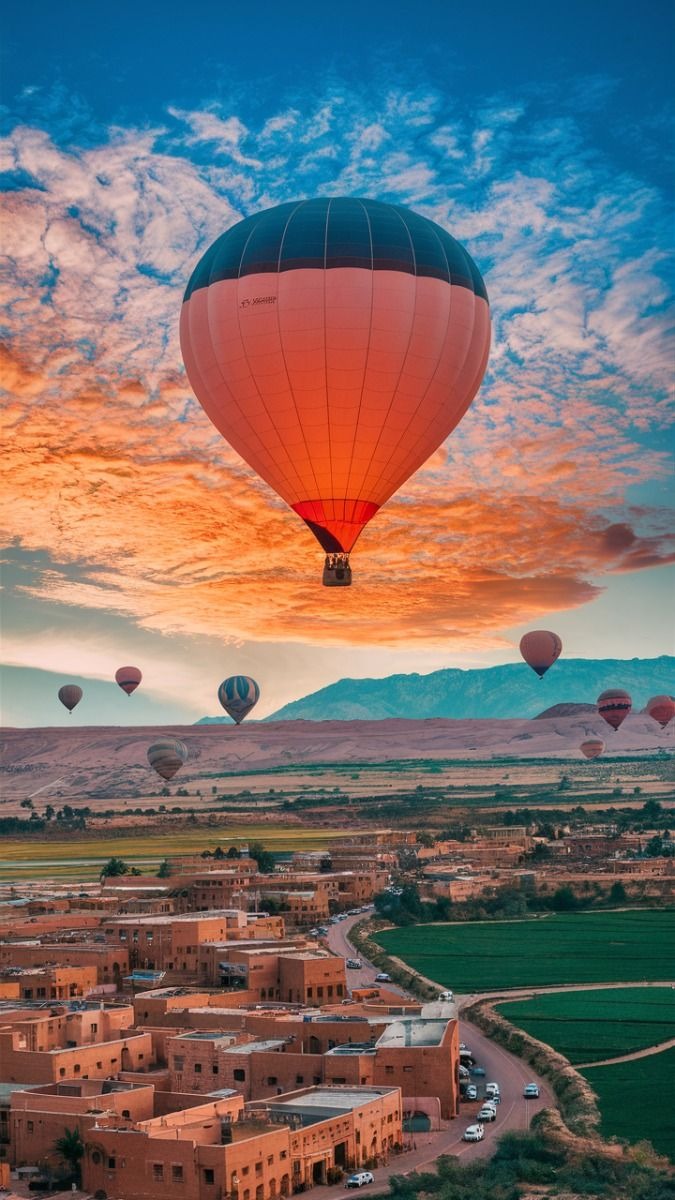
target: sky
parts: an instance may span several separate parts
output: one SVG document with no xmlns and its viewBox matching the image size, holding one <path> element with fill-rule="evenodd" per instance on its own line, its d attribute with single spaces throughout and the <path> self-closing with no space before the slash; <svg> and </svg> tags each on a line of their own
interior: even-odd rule
<svg viewBox="0 0 675 1200">
<path fill-rule="evenodd" d="M 7 725 L 60 725 L 70 720 L 55 698 L 61 682 L 79 682 L 86 692 L 72 724 L 189 722 L 218 712 L 216 687 L 227 674 L 248 673 L 261 685 L 260 716 L 339 678 L 513 662 L 522 631 L 556 628 L 569 656 L 631 658 L 674 653 L 673 452 L 673 5 L 649 0 L 639 10 L 621 0 L 534 3 L 362 3 L 235 6 L 217 2 L 88 5 L 81 0 L 33 1 L 8 13 L 2 50 L 3 317 L 3 387 L 6 463 L 3 481 L 3 719 Z M 189 389 L 179 352 L 178 319 L 185 282 L 205 248 L 236 220 L 282 201 L 319 195 L 366 196 L 405 205 L 442 224 L 472 253 L 486 281 L 492 309 L 493 349 L 482 388 L 459 427 L 366 528 L 354 553 L 352 589 L 320 587 L 321 552 L 305 527 L 218 435 Z M 144 684 L 129 701 L 111 682 L 117 666 L 140 665 Z"/>
</svg>

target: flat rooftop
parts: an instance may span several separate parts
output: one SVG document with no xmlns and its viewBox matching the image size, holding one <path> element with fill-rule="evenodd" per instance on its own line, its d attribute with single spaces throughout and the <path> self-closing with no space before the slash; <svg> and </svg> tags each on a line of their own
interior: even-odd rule
<svg viewBox="0 0 675 1200">
<path fill-rule="evenodd" d="M 435 1046 L 441 1043 L 446 1032 L 449 1021 L 445 1019 L 423 1018 L 416 1017 L 408 1019 L 397 1020 L 389 1024 L 378 1040 L 377 1046 L 390 1048 L 403 1047 L 418 1047 Z"/>
<path fill-rule="evenodd" d="M 286 1039 L 268 1039 L 236 1045 L 224 1047 L 222 1053 L 241 1054 L 249 1054 L 260 1051 L 266 1051 L 278 1049 L 286 1044 Z"/>
<path fill-rule="evenodd" d="M 299 1119 L 304 1127 L 355 1110 L 370 1102 L 378 1100 L 397 1089 L 386 1087 L 374 1088 L 320 1087 L 286 1100 L 281 1097 L 260 1102 L 266 1106 L 269 1112 L 278 1118 Z"/>
</svg>

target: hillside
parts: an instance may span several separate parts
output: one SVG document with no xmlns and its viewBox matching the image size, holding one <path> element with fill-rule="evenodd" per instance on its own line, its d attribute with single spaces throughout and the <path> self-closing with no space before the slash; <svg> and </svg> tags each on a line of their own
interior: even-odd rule
<svg viewBox="0 0 675 1200">
<path fill-rule="evenodd" d="M 612 686 L 625 688 L 632 695 L 634 711 L 639 711 L 653 694 L 672 693 L 675 687 L 675 657 L 662 656 L 655 659 L 605 660 L 560 659 L 541 681 L 525 664 L 511 664 L 483 669 L 462 670 L 449 668 L 428 674 L 395 675 L 380 679 L 344 679 L 281 708 L 267 720 L 362 720 L 447 718 L 465 720 L 532 718 L 553 705 L 594 703 L 600 692 Z"/>
</svg>

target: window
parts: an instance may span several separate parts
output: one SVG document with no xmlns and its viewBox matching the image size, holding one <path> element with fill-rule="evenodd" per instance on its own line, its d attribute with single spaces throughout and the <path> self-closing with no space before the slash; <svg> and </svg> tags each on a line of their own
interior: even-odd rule
<svg viewBox="0 0 675 1200">
<path fill-rule="evenodd" d="M 385 1066 L 385 1074 L 388 1075 L 393 1075 L 394 1073 L 394 1067 L 390 1065 L 386 1065 L 388 1066 Z"/>
<path fill-rule="evenodd" d="M 247 1175 L 248 1175 L 250 1170 L 249 1166 L 245 1166 L 242 1170 L 242 1175 L 246 1176 Z"/>
<path fill-rule="evenodd" d="M 246 1074 L 244 1069 L 240 1068 L 233 1069 L 233 1078 L 235 1081 L 242 1082 L 246 1080 Z"/>
<path fill-rule="evenodd" d="M 304 1076 L 302 1075 L 296 1075 L 296 1085 L 300 1085 L 304 1084 Z"/>
<path fill-rule="evenodd" d="M 317 997 L 320 999 L 324 998 L 323 997 L 323 993 L 324 991 L 323 986 L 318 986 L 317 989 Z"/>
<path fill-rule="evenodd" d="M 152 1169 L 153 1181 L 158 1182 L 163 1181 L 164 1175 L 163 1163 L 152 1163 Z"/>
<path fill-rule="evenodd" d="M 202 1073 L 202 1064 L 200 1063 L 195 1063 L 194 1066 L 194 1070 L 195 1074 L 199 1074 Z"/>
<path fill-rule="evenodd" d="M 287 1152 L 285 1149 L 280 1151 L 280 1159 L 283 1160 L 287 1158 Z"/>
<path fill-rule="evenodd" d="M 96 1023 L 92 1023 L 91 1026 L 91 1032 L 93 1033 L 97 1033 L 98 1031 L 98 1024 Z"/>
<path fill-rule="evenodd" d="M 183 1182 L 183 1166 L 179 1164 L 173 1164 L 171 1169 L 172 1179 L 173 1182 Z"/>
<path fill-rule="evenodd" d="M 212 1072 L 214 1075 L 219 1073 L 219 1065 L 215 1062 L 212 1066 Z"/>
<path fill-rule="evenodd" d="M 210 1168 L 204 1168 L 204 1184 L 209 1185 L 214 1184 L 215 1180 L 215 1176 L 214 1169 Z"/>
<path fill-rule="evenodd" d="M 113 1156 L 109 1156 L 107 1159 L 107 1168 L 110 1170 L 114 1170 L 116 1167 L 116 1158 Z"/>
<path fill-rule="evenodd" d="M 27 1132 L 32 1133 L 34 1129 L 34 1124 L 32 1120 L 27 1120 Z"/>
<path fill-rule="evenodd" d="M 268 1086 L 272 1086 L 276 1085 L 278 1081 L 276 1076 L 269 1076 L 267 1079 L 267 1084 Z"/>
<path fill-rule="evenodd" d="M 257 1175 L 261 1175 L 262 1173 L 262 1163 L 263 1162 L 259 1161 L 255 1163 L 255 1174 Z"/>
<path fill-rule="evenodd" d="M 173 1062 L 174 1070 L 179 1073 L 183 1071 L 184 1067 L 184 1056 L 180 1056 L 176 1055 Z"/>
<path fill-rule="evenodd" d="M 122 1116 L 127 1119 L 130 1119 L 130 1110 L 126 1109 L 122 1109 Z"/>
</svg>

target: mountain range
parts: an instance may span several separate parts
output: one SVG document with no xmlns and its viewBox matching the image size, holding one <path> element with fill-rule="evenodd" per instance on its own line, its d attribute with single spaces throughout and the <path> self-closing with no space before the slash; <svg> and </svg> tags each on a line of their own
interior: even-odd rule
<svg viewBox="0 0 675 1200">
<path fill-rule="evenodd" d="M 652 695 L 675 692 L 675 657 L 665 655 L 652 659 L 560 659 L 541 681 L 525 664 L 512 664 L 480 669 L 442 669 L 429 674 L 400 674 L 378 679 L 358 679 L 346 678 L 284 706 L 265 720 L 359 720 L 447 718 L 464 719 L 532 718 L 556 704 L 594 704 L 600 692 L 611 687 L 622 687 L 632 695 L 634 712 L 640 711 Z M 204 718 L 203 723 L 211 723 L 214 718 Z"/>
</svg>

